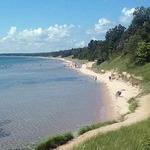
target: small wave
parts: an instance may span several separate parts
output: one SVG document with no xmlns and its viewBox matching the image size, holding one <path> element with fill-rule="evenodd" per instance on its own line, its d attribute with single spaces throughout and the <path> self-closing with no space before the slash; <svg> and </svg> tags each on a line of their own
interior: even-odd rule
<svg viewBox="0 0 150 150">
<path fill-rule="evenodd" d="M 0 127 L 1 127 L 7 124 L 11 123 L 11 120 L 3 120 L 1 121 L 0 122 Z"/>
<path fill-rule="evenodd" d="M 10 132 L 6 132 L 3 128 L 0 128 L 0 138 L 4 138 L 5 137 L 10 136 Z"/>
</svg>

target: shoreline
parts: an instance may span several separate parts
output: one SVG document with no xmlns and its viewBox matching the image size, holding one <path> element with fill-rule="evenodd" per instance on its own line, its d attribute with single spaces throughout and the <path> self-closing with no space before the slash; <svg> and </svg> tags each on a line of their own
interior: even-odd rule
<svg viewBox="0 0 150 150">
<path fill-rule="evenodd" d="M 123 120 L 122 121 L 120 117 L 120 120 L 116 123 L 95 129 L 92 130 L 85 133 L 84 134 L 77 137 L 67 143 L 56 148 L 56 150 L 70 150 L 89 139 L 94 137 L 99 134 L 103 134 L 111 131 L 115 131 L 121 128 L 122 127 L 131 125 L 146 119 L 150 116 L 150 103 L 149 98 L 150 100 L 150 94 L 145 95 L 140 97 L 138 96 L 141 92 L 141 89 L 138 87 L 133 87 L 131 83 L 123 81 L 124 80 L 116 80 L 116 79 L 110 82 L 108 79 L 109 74 L 110 76 L 111 71 L 107 71 L 106 73 L 102 74 L 96 73 L 90 69 L 93 63 L 90 62 L 83 65 L 80 69 L 74 68 L 72 68 L 86 75 L 92 76 L 95 75 L 97 76 L 97 80 L 101 83 L 104 83 L 111 97 L 108 102 L 110 102 L 115 113 L 114 116 L 117 120 L 121 115 L 123 116 Z M 135 97 L 138 101 L 138 106 L 135 111 L 136 112 L 127 113 L 129 112 L 129 108 L 128 99 Z M 123 97 L 120 97 L 116 99 L 115 94 L 116 90 L 117 90 L 121 88 L 127 89 L 123 92 Z M 57 58 L 55 59 L 60 60 L 64 62 L 64 64 L 68 63 L 72 63 L 72 61 L 64 59 L 65 58 Z"/>
<path fill-rule="evenodd" d="M 101 95 L 103 96 L 102 101 L 104 105 L 105 109 L 105 117 L 102 122 L 104 121 L 105 123 L 105 121 L 114 120 L 116 119 L 116 117 L 112 102 L 110 93 L 106 91 L 108 91 L 109 90 L 106 84 L 107 83 L 105 83 L 101 81 L 97 80 L 96 83 L 97 81 L 99 85 L 100 84 L 101 89 L 99 90 L 101 90 L 103 94 Z M 66 67 L 67 67 L 74 70 L 78 73 L 83 75 L 88 76 L 93 80 L 94 80 L 92 75 L 87 74 L 84 72 L 81 71 L 83 70 L 79 70 L 82 68 L 76 68 L 73 66 L 72 65 L 73 61 L 62 58 L 51 58 L 54 59 L 62 61 L 65 66 Z M 101 121 L 101 116 L 99 116 L 98 115 L 97 120 L 100 120 L 97 122 Z"/>
<path fill-rule="evenodd" d="M 106 121 L 113 120 L 115 120 L 117 117 L 115 113 L 115 109 L 114 109 L 111 96 L 110 92 L 108 92 L 109 90 L 106 84 L 102 82 L 99 82 L 102 88 L 101 88 L 103 95 L 101 96 L 103 96 L 102 100 L 104 104 L 104 106 L 106 110 L 106 117 L 107 115 Z"/>
<path fill-rule="evenodd" d="M 103 96 L 102 99 L 103 104 L 104 104 L 105 110 L 106 114 L 105 112 L 105 117 L 102 122 L 105 121 L 107 121 L 116 119 L 116 117 L 112 102 L 110 92 L 106 92 L 109 90 L 106 84 L 106 83 L 103 82 L 98 79 L 97 80 L 96 82 L 99 84 L 100 84 L 101 90 L 103 94 L 101 95 Z M 82 71 L 82 67 L 80 68 L 76 68 L 73 66 L 72 65 L 73 61 L 62 58 L 59 58 L 59 60 L 63 61 L 63 62 L 66 67 L 70 67 L 69 68 L 74 70 L 80 74 L 87 76 L 93 80 L 94 80 L 94 76 L 92 75 L 87 74 L 86 72 Z M 98 116 L 97 120 L 100 120 L 97 122 L 101 121 L 101 116 Z"/>
<path fill-rule="evenodd" d="M 73 63 L 74 63 L 73 61 L 62 58 L 57 58 L 55 59 L 59 60 L 63 61 L 66 66 L 76 71 L 85 75 L 89 76 L 94 79 L 96 76 L 98 82 L 102 85 L 104 99 L 104 103 L 108 112 L 106 112 L 108 119 L 114 119 L 118 120 L 119 119 L 126 114 L 130 112 L 129 111 L 128 106 L 129 108 L 128 100 L 131 98 L 138 96 L 138 95 L 140 92 L 140 91 L 139 87 L 133 87 L 131 84 L 131 83 L 123 81 L 122 79 L 120 80 L 118 80 L 114 79 L 110 81 L 109 78 L 112 72 L 110 71 L 108 71 L 104 73 L 97 73 L 92 70 L 91 69 L 92 66 L 94 62 L 89 62 L 81 65 L 81 67 L 79 68 L 74 67 Z M 123 89 L 122 94 L 122 96 L 117 97 L 115 96 L 117 91 Z M 56 58 L 52 58 L 54 59 Z M 106 97 L 106 101 L 105 99 Z"/>
</svg>

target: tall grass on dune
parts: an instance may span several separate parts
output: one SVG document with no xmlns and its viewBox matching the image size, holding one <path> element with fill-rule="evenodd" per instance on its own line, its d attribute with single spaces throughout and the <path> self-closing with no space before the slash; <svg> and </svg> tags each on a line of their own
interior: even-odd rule
<svg viewBox="0 0 150 150">
<path fill-rule="evenodd" d="M 72 133 L 64 133 L 66 134 L 58 135 L 53 137 L 49 137 L 46 141 L 44 141 L 38 145 L 35 149 L 36 150 L 50 150 L 58 147 L 59 146 L 64 144 L 73 139 L 73 137 Z"/>
<path fill-rule="evenodd" d="M 83 127 L 79 130 L 78 135 L 81 135 L 91 130 L 95 129 L 108 125 L 118 122 L 114 120 L 110 121 L 108 121 L 106 122 L 100 123 L 89 125 Z"/>
<path fill-rule="evenodd" d="M 122 128 L 116 131 L 112 131 L 105 134 L 100 135 L 100 134 L 82 143 L 76 147 L 73 148 L 73 150 L 150 150 L 150 117 L 149 119 L 126 127 L 122 127 Z"/>
<path fill-rule="evenodd" d="M 119 56 L 115 55 L 113 57 L 99 65 L 95 64 L 93 65 L 92 69 L 96 72 L 100 72 L 102 70 L 112 70 L 112 69 L 117 71 L 120 72 L 124 72 L 124 71 L 136 76 L 139 76 L 143 78 L 143 80 L 139 82 L 140 85 L 143 91 L 143 95 L 144 94 L 150 93 L 150 63 L 147 63 L 143 65 L 139 66 L 133 65 L 135 64 L 130 64 L 130 65 L 128 64 L 129 60 L 130 59 L 126 56 L 120 55 Z"/>
</svg>

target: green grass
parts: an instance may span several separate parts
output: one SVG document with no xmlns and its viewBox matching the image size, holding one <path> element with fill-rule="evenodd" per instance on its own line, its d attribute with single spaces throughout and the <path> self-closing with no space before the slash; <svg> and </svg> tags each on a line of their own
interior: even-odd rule
<svg viewBox="0 0 150 150">
<path fill-rule="evenodd" d="M 123 127 L 120 129 L 116 131 L 112 131 L 105 134 L 95 136 L 95 137 L 88 140 L 84 142 L 76 147 L 73 148 L 73 150 L 150 150 L 150 118 L 146 120 L 139 123 L 137 123 L 127 127 Z"/>
<path fill-rule="evenodd" d="M 116 131 L 112 131 L 108 133 L 101 135 L 100 134 L 95 137 L 88 140 L 73 148 L 73 150 L 150 150 L 150 118 L 142 122 L 138 123 L 137 123 L 127 127 L 123 127 L 120 129 Z M 93 70 L 97 72 L 101 72 L 102 68 L 104 70 L 112 70 L 112 69 L 120 73 L 123 72 L 127 72 L 133 75 L 142 77 L 142 81 L 139 81 L 140 85 L 141 86 L 143 91 L 142 93 L 145 94 L 150 93 L 150 63 L 141 66 L 137 66 L 131 63 L 129 64 L 129 57 L 125 56 L 113 56 L 109 61 L 105 61 L 105 62 L 99 65 L 95 64 L 93 66 Z M 130 112 L 134 112 L 138 106 L 138 102 L 135 98 L 131 98 L 128 102 L 129 104 L 129 108 Z M 89 128 L 88 126 L 87 131 Z"/>
<path fill-rule="evenodd" d="M 116 131 L 113 131 L 106 134 L 101 135 L 97 135 L 97 136 L 79 145 L 72 150 L 150 150 L 150 119 L 145 120 L 145 121 L 132 125 L 128 127 L 124 127 Z M 97 72 L 101 72 L 101 69 L 106 70 L 111 70 L 113 69 L 119 72 L 121 72 L 125 71 L 136 76 L 141 76 L 143 79 L 140 84 L 143 90 L 143 93 L 150 93 L 150 63 L 148 63 L 142 66 L 128 65 L 129 63 L 129 58 L 126 56 L 114 56 L 108 61 L 106 61 L 100 65 L 93 64 L 93 70 Z M 60 135 L 52 137 L 51 137 L 45 141 L 41 142 L 35 149 L 36 150 L 49 150 L 55 148 L 56 148 L 61 145 L 66 143 L 74 138 L 72 134 L 71 133 L 67 133 L 67 134 Z M 117 121 L 108 121 L 110 122 L 99 123 L 83 127 L 78 131 L 78 135 L 81 135 L 91 130 L 107 125 L 115 123 Z M 134 112 L 135 110 L 138 106 L 138 101 L 134 98 L 133 98 L 128 101 L 129 105 L 129 108 L 130 112 Z M 69 58 L 65 58 L 73 61 L 82 64 L 87 62 L 87 60 L 81 60 Z"/>
<path fill-rule="evenodd" d="M 133 65 L 131 62 L 129 66 L 129 61 L 130 61 L 128 56 L 123 56 L 119 55 L 121 56 L 116 56 L 112 57 L 109 61 L 105 61 L 105 62 L 99 65 L 94 64 L 93 66 L 93 70 L 97 72 L 100 72 L 101 69 L 106 70 L 111 70 L 113 69 L 119 72 L 123 72 L 123 71 L 127 72 L 131 74 L 134 74 L 135 76 L 139 76 L 143 78 L 143 79 L 144 80 L 140 81 L 140 86 L 142 87 L 143 91 L 143 93 L 150 93 L 150 63 L 146 63 L 145 65 L 139 66 Z"/>
<path fill-rule="evenodd" d="M 130 112 L 134 112 L 138 106 L 138 102 L 135 98 L 131 98 L 128 102 L 129 104 L 129 108 Z"/>
<path fill-rule="evenodd" d="M 117 122 L 114 120 L 110 121 L 109 121 L 101 123 L 94 124 L 83 127 L 79 130 L 78 135 L 81 135 L 91 130 L 96 129 L 100 127 L 101 127 L 115 123 Z"/>
<path fill-rule="evenodd" d="M 65 134 L 53 136 L 54 137 L 49 137 L 48 139 L 44 140 L 36 146 L 35 146 L 34 150 L 50 150 L 58 147 L 59 146 L 64 144 L 73 139 L 74 137 L 72 133 L 65 133 Z M 101 123 L 94 124 L 87 126 L 81 128 L 78 132 L 77 136 L 82 135 L 84 133 L 97 128 L 111 124 L 116 123 L 116 121 L 114 120 L 110 121 L 109 121 Z"/>
<path fill-rule="evenodd" d="M 66 133 L 62 135 L 53 136 L 55 137 L 50 137 L 45 141 L 44 141 L 37 145 L 38 146 L 34 149 L 36 150 L 50 150 L 58 147 L 59 146 L 64 144 L 73 139 L 73 135 L 70 133 Z"/>
</svg>

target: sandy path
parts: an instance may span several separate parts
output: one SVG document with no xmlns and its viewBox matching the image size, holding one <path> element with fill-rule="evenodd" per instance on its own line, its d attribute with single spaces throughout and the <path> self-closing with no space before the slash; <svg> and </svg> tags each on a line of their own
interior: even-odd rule
<svg viewBox="0 0 150 150">
<path fill-rule="evenodd" d="M 139 88 L 134 87 L 129 83 L 125 82 L 121 80 L 115 80 L 109 81 L 109 79 L 108 78 L 111 73 L 112 72 L 108 72 L 104 74 L 100 74 L 96 73 L 89 69 L 87 68 L 91 67 L 92 63 L 88 63 L 83 65 L 82 66 L 82 67 L 76 70 L 84 74 L 94 77 L 96 76 L 97 77 L 97 81 L 104 83 L 105 83 L 108 88 L 109 93 L 111 96 L 111 104 L 115 114 L 115 118 L 119 117 L 119 116 L 127 113 L 128 111 L 128 104 L 127 102 L 129 99 L 138 95 L 140 91 Z M 70 150 L 75 146 L 76 146 L 94 136 L 100 133 L 105 133 L 111 131 L 116 130 L 122 127 L 122 126 L 126 126 L 137 122 L 142 120 L 150 116 L 150 94 L 137 99 L 139 100 L 139 106 L 137 110 L 134 113 L 126 115 L 126 120 L 122 122 L 117 123 L 103 127 L 90 131 L 76 138 L 68 143 L 57 148 L 57 150 Z M 122 94 L 122 97 L 115 98 L 117 97 L 115 95 L 116 91 L 117 91 L 122 89 L 125 89 Z M 65 63 L 69 64 L 73 62 L 67 60 L 61 59 L 61 60 L 65 61 Z"/>
</svg>

